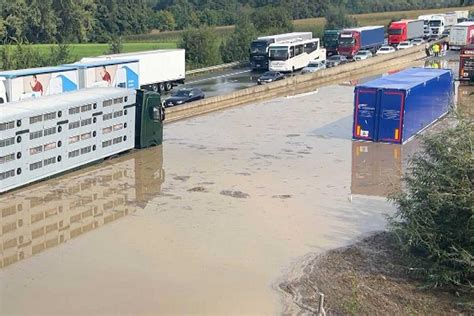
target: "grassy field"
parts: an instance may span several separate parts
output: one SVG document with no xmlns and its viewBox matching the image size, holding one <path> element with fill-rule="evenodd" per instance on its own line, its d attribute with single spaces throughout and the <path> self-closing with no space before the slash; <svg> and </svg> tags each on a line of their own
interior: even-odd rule
<svg viewBox="0 0 474 316">
<path fill-rule="evenodd" d="M 84 57 L 88 57 L 101 55 L 106 54 L 109 48 L 108 44 L 101 44 L 97 43 L 95 44 L 70 44 L 71 54 L 74 58 L 74 60 L 78 60 Z M 123 53 L 149 50 L 160 49 L 177 48 L 177 41 L 156 41 L 152 42 L 148 41 L 146 42 L 129 42 L 123 43 Z M 39 44 L 34 46 L 38 48 L 41 53 L 45 53 L 49 52 L 51 44 Z"/>
</svg>

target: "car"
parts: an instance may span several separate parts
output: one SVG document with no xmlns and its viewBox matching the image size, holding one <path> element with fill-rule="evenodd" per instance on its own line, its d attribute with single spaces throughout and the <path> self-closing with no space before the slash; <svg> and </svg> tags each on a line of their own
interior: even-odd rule
<svg viewBox="0 0 474 316">
<path fill-rule="evenodd" d="M 425 40 L 424 40 L 420 38 L 416 39 L 414 39 L 410 42 L 415 46 L 419 46 L 425 43 Z"/>
<path fill-rule="evenodd" d="M 348 59 L 344 56 L 338 55 L 334 55 L 332 56 L 326 60 L 326 68 L 329 68 L 334 67 L 338 65 L 344 64 L 348 62 Z"/>
<path fill-rule="evenodd" d="M 262 84 L 269 83 L 280 80 L 284 79 L 285 77 L 282 73 L 274 71 L 267 71 L 261 76 L 257 79 L 257 84 L 261 85 Z"/>
<path fill-rule="evenodd" d="M 400 50 L 411 48 L 414 46 L 410 41 L 402 41 L 404 42 L 400 42 L 397 46 L 397 49 Z"/>
<path fill-rule="evenodd" d="M 376 53 L 376 55 L 381 55 L 393 53 L 397 50 L 393 47 L 391 46 L 382 46 Z"/>
<path fill-rule="evenodd" d="M 179 90 L 178 90 L 172 94 L 170 98 L 166 99 L 164 102 L 164 106 L 166 107 L 170 107 L 181 104 L 198 100 L 203 99 L 205 96 L 202 90 L 198 88 L 183 88 Z"/>
<path fill-rule="evenodd" d="M 368 59 L 368 58 L 372 57 L 372 52 L 371 52 L 367 50 L 360 50 L 353 58 L 355 61 Z"/>
<path fill-rule="evenodd" d="M 326 68 L 326 66 L 325 61 L 319 61 L 315 60 L 310 62 L 309 63 L 307 66 L 302 69 L 301 73 L 313 73 Z"/>
</svg>

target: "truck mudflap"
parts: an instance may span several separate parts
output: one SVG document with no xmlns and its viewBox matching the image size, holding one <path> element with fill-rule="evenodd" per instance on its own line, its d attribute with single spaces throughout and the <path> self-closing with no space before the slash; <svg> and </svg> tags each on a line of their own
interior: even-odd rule
<svg viewBox="0 0 474 316">
<path fill-rule="evenodd" d="M 377 142 L 402 143 L 403 115 L 405 97 L 404 91 L 388 90 L 382 90 L 363 88 L 356 88 L 354 114 L 353 139 L 373 141 Z"/>
</svg>

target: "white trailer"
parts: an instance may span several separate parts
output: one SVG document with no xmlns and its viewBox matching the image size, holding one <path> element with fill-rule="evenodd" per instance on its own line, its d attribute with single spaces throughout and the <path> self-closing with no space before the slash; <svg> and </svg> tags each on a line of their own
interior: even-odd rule
<svg viewBox="0 0 474 316">
<path fill-rule="evenodd" d="M 139 86 L 143 89 L 159 92 L 169 91 L 178 84 L 184 83 L 185 77 L 185 49 L 168 49 L 166 50 L 159 50 L 120 54 L 106 55 L 94 57 L 90 57 L 81 59 L 81 62 L 89 62 L 109 60 L 138 60 L 139 64 Z"/>
<path fill-rule="evenodd" d="M 431 35 L 436 37 L 440 37 L 448 35 L 452 26 L 454 26 L 457 22 L 457 17 L 456 13 L 447 13 L 445 14 L 441 14 L 435 15 L 431 18 L 429 22 L 430 32 Z"/>
<path fill-rule="evenodd" d="M 459 10 L 454 12 L 457 16 L 458 22 L 461 22 L 467 20 L 469 17 L 469 11 L 467 10 Z"/>
<path fill-rule="evenodd" d="M 450 49 L 455 50 L 459 50 L 465 46 L 470 44 L 474 44 L 474 22 L 463 22 L 459 23 L 452 27 L 450 34 L 449 41 L 449 45 Z"/>
<path fill-rule="evenodd" d="M 85 62 L 79 62 L 71 64 L 67 64 L 62 66 L 74 68 L 78 70 L 79 89 L 95 87 L 115 87 L 135 89 L 140 88 L 139 83 L 139 61 L 136 59 L 108 59 L 106 60 L 101 60 Z"/>
<path fill-rule="evenodd" d="M 0 72 L 0 104 L 10 102 L 50 95 L 77 90 L 78 88 L 78 70 L 73 68 L 61 66 L 55 67 L 46 67 L 4 71 Z"/>
<path fill-rule="evenodd" d="M 135 142 L 135 112 L 136 90 L 109 87 L 101 88 L 82 89 L 77 91 L 35 99 L 24 100 L 0 106 L 0 160 L 2 168 L 0 174 L 0 193 L 63 172 L 70 170 L 91 162 L 134 148 Z"/>
</svg>

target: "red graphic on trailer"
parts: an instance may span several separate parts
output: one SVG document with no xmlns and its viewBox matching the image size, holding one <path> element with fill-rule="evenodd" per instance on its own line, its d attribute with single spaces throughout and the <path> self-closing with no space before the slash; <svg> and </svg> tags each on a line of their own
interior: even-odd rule
<svg viewBox="0 0 474 316">
<path fill-rule="evenodd" d="M 42 96 L 43 94 L 43 87 L 42 85 L 38 80 L 36 75 L 33 75 L 33 80 L 34 81 L 30 82 L 30 86 L 33 92 L 40 92 Z"/>
<path fill-rule="evenodd" d="M 103 68 L 101 72 L 101 76 L 103 81 L 107 82 L 107 85 L 110 86 L 111 84 L 111 76 L 109 72 L 107 70 L 105 66 L 103 66 Z"/>
</svg>

